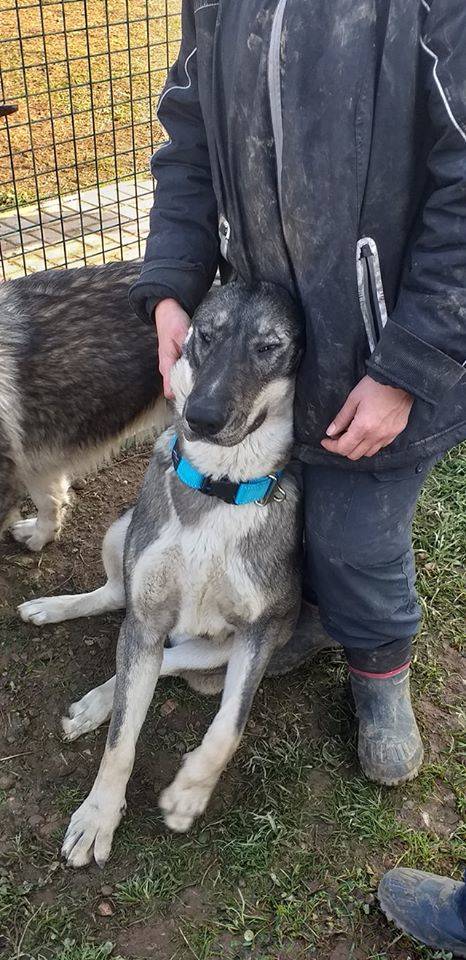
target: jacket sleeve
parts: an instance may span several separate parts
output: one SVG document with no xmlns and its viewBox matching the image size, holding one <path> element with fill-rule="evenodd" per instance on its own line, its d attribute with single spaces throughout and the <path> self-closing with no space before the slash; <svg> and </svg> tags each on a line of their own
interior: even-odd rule
<svg viewBox="0 0 466 960">
<path fill-rule="evenodd" d="M 215 276 L 219 257 L 217 204 L 213 188 L 205 127 L 199 102 L 198 87 L 197 52 L 193 8 L 193 0 L 183 0 L 181 45 L 178 59 L 169 71 L 167 82 L 160 99 L 157 115 L 169 135 L 169 141 L 156 152 L 152 159 L 151 170 L 157 182 L 155 200 L 150 217 L 150 228 L 141 275 L 129 290 L 131 306 L 142 319 L 149 320 L 157 302 L 166 297 L 175 298 L 188 313 L 192 314 L 209 289 Z"/>
<path fill-rule="evenodd" d="M 433 145 L 428 159 L 429 191 L 421 216 L 418 235 L 411 249 L 398 302 L 367 365 L 368 373 L 376 379 L 401 386 L 417 397 L 434 404 L 442 400 L 447 391 L 465 375 L 466 341 L 466 4 L 462 0 L 425 0 L 430 9 L 426 19 L 426 32 L 421 42 L 427 67 L 428 93 Z"/>
</svg>

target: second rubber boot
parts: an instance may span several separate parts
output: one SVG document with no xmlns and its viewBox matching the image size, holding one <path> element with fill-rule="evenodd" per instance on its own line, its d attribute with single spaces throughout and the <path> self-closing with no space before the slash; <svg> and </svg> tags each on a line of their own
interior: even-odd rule
<svg viewBox="0 0 466 960">
<path fill-rule="evenodd" d="M 266 676 L 271 677 L 284 675 L 297 669 L 311 659 L 322 650 L 342 648 L 325 631 L 321 622 L 317 606 L 303 599 L 299 618 L 292 636 L 286 645 L 276 650 L 273 655 L 266 670 Z"/>
<path fill-rule="evenodd" d="M 418 773 L 423 760 L 423 746 L 410 700 L 409 666 L 405 666 L 399 671 L 392 671 L 387 674 L 371 674 L 350 668 L 351 684 L 359 723 L 358 754 L 361 766 L 368 779 L 387 786 L 396 786 L 413 779 Z"/>
<path fill-rule="evenodd" d="M 459 957 L 466 958 L 466 884 L 444 877 L 406 868 L 396 868 L 383 875 L 379 886 L 378 895 L 381 907 L 388 919 L 393 921 L 404 933 L 437 950 L 445 951 Z"/>
</svg>

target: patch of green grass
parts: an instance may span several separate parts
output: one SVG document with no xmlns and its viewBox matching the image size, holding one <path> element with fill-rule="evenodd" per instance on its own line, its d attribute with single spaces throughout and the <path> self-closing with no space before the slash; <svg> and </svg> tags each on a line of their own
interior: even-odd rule
<svg viewBox="0 0 466 960">
<path fill-rule="evenodd" d="M 74 940 L 66 939 L 57 955 L 57 960 L 105 960 L 112 955 L 113 960 L 122 960 L 113 953 L 113 949 L 114 945 L 111 941 L 107 941 L 99 945 L 79 944 Z"/>
<path fill-rule="evenodd" d="M 197 878 L 195 872 L 192 868 L 194 864 L 188 862 L 188 856 L 173 856 L 173 850 L 168 848 L 170 844 L 162 842 L 156 855 L 141 854 L 141 865 L 132 877 L 117 884 L 114 896 L 116 901 L 125 906 L 144 903 L 153 905 L 155 901 L 168 903 L 183 889 L 188 885 L 195 882 Z"/>
<path fill-rule="evenodd" d="M 70 784 L 66 784 L 60 788 L 54 798 L 54 807 L 56 811 L 64 815 L 71 816 L 77 807 L 84 801 L 86 794 L 85 789 L 81 786 Z"/>
<path fill-rule="evenodd" d="M 459 647 L 464 647 L 465 639 L 464 627 L 466 603 L 465 576 L 466 520 L 466 444 L 448 454 L 435 468 L 428 480 L 421 496 L 414 524 L 414 540 L 416 552 L 418 575 L 418 585 L 424 616 L 423 633 L 433 635 L 436 640 L 445 640 Z"/>
<path fill-rule="evenodd" d="M 17 885 L 7 878 L 1 878 L 0 883 L 0 929 L 9 931 L 9 945 L 11 952 L 10 956 L 15 959 L 38 950 L 34 955 L 39 960 L 43 955 L 42 951 L 48 950 L 50 955 L 57 955 L 56 950 L 60 949 L 65 939 L 71 935 L 73 924 L 72 914 L 62 907 L 43 904 L 34 905 L 28 897 L 35 888 L 34 884 L 27 882 Z"/>
</svg>

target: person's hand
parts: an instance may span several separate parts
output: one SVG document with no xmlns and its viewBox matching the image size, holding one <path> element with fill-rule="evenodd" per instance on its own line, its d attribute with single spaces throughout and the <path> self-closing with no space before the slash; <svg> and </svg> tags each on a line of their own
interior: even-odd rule
<svg viewBox="0 0 466 960">
<path fill-rule="evenodd" d="M 328 452 L 339 454 L 353 460 L 357 460 L 364 456 L 370 457 L 392 442 L 406 427 L 414 398 L 403 389 L 381 384 L 366 375 L 350 393 L 345 403 L 326 431 L 327 437 L 320 442 Z"/>
<path fill-rule="evenodd" d="M 190 324 L 190 318 L 177 301 L 173 299 L 165 299 L 158 303 L 155 309 L 155 321 L 158 339 L 158 355 L 159 369 L 163 379 L 164 396 L 168 399 L 174 399 L 170 384 L 170 376 L 172 367 L 180 357 L 182 349 Z"/>
</svg>

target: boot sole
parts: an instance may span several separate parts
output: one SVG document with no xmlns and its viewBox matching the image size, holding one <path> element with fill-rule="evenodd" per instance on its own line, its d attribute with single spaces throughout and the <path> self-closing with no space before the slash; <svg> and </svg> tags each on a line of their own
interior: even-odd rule
<svg viewBox="0 0 466 960">
<path fill-rule="evenodd" d="M 449 946 L 443 948 L 431 940 L 427 939 L 422 939 L 422 941 L 394 917 L 390 912 L 388 906 L 384 904 L 384 897 L 379 895 L 379 901 L 380 907 L 387 920 L 395 924 L 397 929 L 401 930 L 404 935 L 408 936 L 416 942 L 433 948 L 440 951 L 452 952 L 454 957 L 466 958 L 466 944 L 453 947 Z"/>
<path fill-rule="evenodd" d="M 389 787 L 396 787 L 412 781 L 418 776 L 424 761 L 424 754 L 417 766 L 407 775 L 403 777 L 395 779 L 389 779 L 378 777 L 371 775 L 365 771 L 361 764 L 362 769 L 367 779 L 378 784 Z"/>
</svg>

